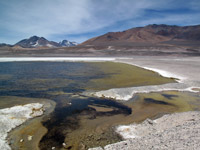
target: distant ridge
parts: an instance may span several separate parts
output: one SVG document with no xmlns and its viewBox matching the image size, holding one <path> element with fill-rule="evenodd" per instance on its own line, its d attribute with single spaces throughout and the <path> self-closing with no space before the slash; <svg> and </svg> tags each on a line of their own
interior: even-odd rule
<svg viewBox="0 0 200 150">
<path fill-rule="evenodd" d="M 12 45 L 4 43 L 0 43 L 0 47 L 12 47 Z"/>
<path fill-rule="evenodd" d="M 134 56 L 177 56 L 193 56 L 197 57 L 200 56 L 200 25 L 190 26 L 184 26 L 168 25 L 162 24 L 160 25 L 154 24 L 143 27 L 138 27 L 130 29 L 120 32 L 109 32 L 103 35 L 96 37 L 90 39 L 82 43 L 77 45 L 77 43 L 64 40 L 58 43 L 53 41 L 48 41 L 46 38 L 34 36 L 27 39 L 22 40 L 14 45 L 0 44 L 0 56 L 8 57 L 12 56 L 18 56 L 22 57 L 27 56 L 37 56 L 41 57 L 45 56 L 56 56 L 69 57 L 73 56 L 78 57 L 86 56 L 90 57 L 94 56 L 97 57 L 118 56 L 116 57 L 127 56 L 129 57 Z"/>
<path fill-rule="evenodd" d="M 34 48 L 47 47 L 52 48 L 61 47 L 65 47 L 76 46 L 77 44 L 76 42 L 72 42 L 65 40 L 62 41 L 58 43 L 53 41 L 49 41 L 43 37 L 33 36 L 27 39 L 24 39 L 16 43 L 14 46 L 19 46 L 25 48 Z"/>
<path fill-rule="evenodd" d="M 160 24 L 162 25 L 153 24 L 152 25 L 148 25 L 144 27 L 138 27 L 130 29 L 120 32 L 109 32 L 105 34 L 88 40 L 82 43 L 81 45 L 113 45 L 125 42 L 132 43 L 159 43 L 163 42 L 180 41 L 200 41 L 200 25 L 190 26 L 185 26 L 181 27 L 181 26 L 170 25 Z"/>
<path fill-rule="evenodd" d="M 75 42 L 71 42 L 67 40 L 62 40 L 64 41 L 59 42 L 59 45 L 62 47 L 69 47 L 79 45 Z"/>
</svg>

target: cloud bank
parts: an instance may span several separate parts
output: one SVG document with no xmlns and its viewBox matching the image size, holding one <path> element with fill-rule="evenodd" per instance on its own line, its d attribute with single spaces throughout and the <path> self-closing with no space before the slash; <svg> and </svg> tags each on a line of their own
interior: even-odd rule
<svg viewBox="0 0 200 150">
<path fill-rule="evenodd" d="M 161 24 L 192 25 L 199 24 L 200 12 L 200 0 L 159 0 L 108 0 L 57 0 L 7 0 L 5 1 L 0 1 L 0 42 L 14 43 L 23 38 L 29 37 L 33 35 L 43 36 L 49 39 L 58 41 L 64 39 L 74 40 L 78 42 L 81 42 L 87 39 L 109 31 L 115 31 L 124 30 L 128 28 L 156 23 L 157 24 Z"/>
</svg>

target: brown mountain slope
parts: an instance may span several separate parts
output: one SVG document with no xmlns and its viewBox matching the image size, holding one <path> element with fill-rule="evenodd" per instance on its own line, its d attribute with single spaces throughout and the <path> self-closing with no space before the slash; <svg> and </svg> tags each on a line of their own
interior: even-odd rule
<svg viewBox="0 0 200 150">
<path fill-rule="evenodd" d="M 178 26 L 160 25 L 157 25 L 153 24 L 155 25 L 149 25 L 144 27 L 140 27 L 134 28 L 121 32 L 110 32 L 101 36 L 96 37 L 88 40 L 82 43 L 81 45 L 113 45 L 121 43 L 152 43 L 152 44 L 164 42 L 175 41 L 200 41 L 200 25 L 192 26 L 186 26 L 182 27 Z"/>
</svg>

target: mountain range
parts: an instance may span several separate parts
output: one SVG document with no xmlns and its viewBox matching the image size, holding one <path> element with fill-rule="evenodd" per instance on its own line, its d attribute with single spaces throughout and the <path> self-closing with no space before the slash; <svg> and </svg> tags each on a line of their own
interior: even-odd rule
<svg viewBox="0 0 200 150">
<path fill-rule="evenodd" d="M 138 27 L 130 29 L 120 32 L 110 32 L 105 34 L 88 40 L 82 43 L 82 45 L 117 45 L 125 43 L 125 44 L 130 43 L 137 45 L 139 43 L 154 43 L 152 44 L 159 43 L 166 43 L 178 41 L 200 41 L 200 25 L 192 26 L 182 26 L 184 27 L 178 26 L 174 26 L 161 24 L 161 25 L 152 24 L 144 27 Z"/>
<path fill-rule="evenodd" d="M 6 44 L 4 43 L 0 44 L 0 46 L 12 46 L 26 48 L 42 48 L 40 47 L 46 48 L 44 47 L 49 48 L 65 47 L 77 46 L 76 45 L 78 44 L 75 42 L 71 42 L 67 40 L 64 40 L 58 43 L 53 41 L 50 41 L 44 38 L 44 37 L 33 36 L 27 39 L 24 39 L 20 41 L 13 45 Z"/>
<path fill-rule="evenodd" d="M 77 43 L 64 40 L 58 43 L 53 41 L 48 41 L 46 38 L 34 36 L 20 41 L 14 45 L 0 44 L 0 55 L 7 56 L 130 56 L 135 55 L 139 56 L 150 55 L 156 56 L 160 55 L 181 56 L 200 56 L 200 25 L 188 26 L 165 25 L 163 24 L 159 25 L 153 24 L 142 27 L 138 27 L 119 32 L 109 32 L 103 35 L 96 37 L 90 39 L 82 43 L 77 45 Z"/>
</svg>

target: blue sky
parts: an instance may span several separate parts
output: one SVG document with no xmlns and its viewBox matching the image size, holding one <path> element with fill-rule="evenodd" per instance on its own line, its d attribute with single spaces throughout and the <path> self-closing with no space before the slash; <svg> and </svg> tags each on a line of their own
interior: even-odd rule
<svg viewBox="0 0 200 150">
<path fill-rule="evenodd" d="M 195 25 L 200 24 L 200 0 L 0 0 L 0 43 L 6 43 L 13 44 L 24 38 L 28 38 L 33 35 L 42 36 L 49 40 L 60 41 L 64 39 L 75 41 L 80 43 L 90 38 L 109 32 L 116 31 L 120 31 L 135 27 L 148 25 L 149 24 L 164 24 L 185 26 L 186 25 Z"/>
</svg>

